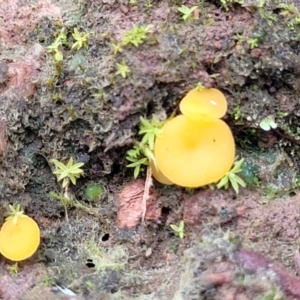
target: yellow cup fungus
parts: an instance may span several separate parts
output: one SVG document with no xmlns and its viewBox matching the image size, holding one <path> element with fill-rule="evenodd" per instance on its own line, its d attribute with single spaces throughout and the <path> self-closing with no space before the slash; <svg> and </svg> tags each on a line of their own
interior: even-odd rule
<svg viewBox="0 0 300 300">
<path fill-rule="evenodd" d="M 159 182 L 165 185 L 173 185 L 174 183 L 169 180 L 158 168 L 157 165 L 156 167 L 152 161 L 149 162 L 152 173 L 152 176 Z"/>
<path fill-rule="evenodd" d="M 225 96 L 218 90 L 214 88 L 205 88 L 201 90 L 194 89 L 189 92 L 180 102 L 180 111 L 188 118 L 197 120 L 202 119 L 202 120 L 207 119 L 218 119 L 222 118 L 225 114 L 227 110 L 227 102 Z"/>
<path fill-rule="evenodd" d="M 0 253 L 5 257 L 13 261 L 19 261 L 24 260 L 32 256 L 36 251 L 39 245 L 40 241 L 40 230 L 36 222 L 31 218 L 26 215 L 24 215 L 22 211 L 14 209 L 14 213 L 6 219 L 0 231 Z"/>
<path fill-rule="evenodd" d="M 229 171 L 233 164 L 235 155 L 235 146 L 233 137 L 229 127 L 225 122 L 219 119 L 226 113 L 227 107 L 227 103 L 223 94 L 219 91 L 215 89 L 204 89 L 200 91 L 194 89 L 186 95 L 180 104 L 182 114 L 166 122 L 162 129 L 162 134 L 156 138 L 154 149 L 154 153 L 158 168 L 167 180 L 181 186 L 188 187 L 198 187 L 218 181 Z M 154 171 L 153 176 L 160 181 L 160 179 Z"/>
</svg>

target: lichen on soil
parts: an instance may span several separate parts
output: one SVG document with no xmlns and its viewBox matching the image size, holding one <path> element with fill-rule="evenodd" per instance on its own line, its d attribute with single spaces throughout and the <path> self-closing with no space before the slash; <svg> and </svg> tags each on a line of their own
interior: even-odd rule
<svg viewBox="0 0 300 300">
<path fill-rule="evenodd" d="M 300 66 L 299 1 L 256 0 L 188 1 L 70 0 L 9 0 L 0 2 L 0 220 L 5 220 L 8 204 L 21 204 L 27 214 L 36 220 L 41 228 L 42 242 L 35 256 L 19 265 L 20 272 L 13 276 L 10 262 L 1 257 L 0 299 L 179 299 L 300 299 L 299 234 L 299 194 L 300 147 L 299 124 Z M 144 224 L 141 220 L 141 195 L 144 186 L 145 172 L 135 181 L 125 158 L 135 139 L 139 139 L 138 128 L 140 116 L 151 118 L 152 114 L 164 118 L 178 112 L 178 104 L 184 95 L 199 83 L 222 90 L 229 103 L 229 110 L 225 118 L 235 137 L 238 155 L 246 159 L 242 175 L 248 186 L 237 195 L 231 190 L 198 189 L 192 192 L 178 187 L 167 187 L 154 182 Z M 50 196 L 50 192 L 61 193 L 61 187 L 53 173 L 52 157 L 66 163 L 70 157 L 83 162 L 85 174 L 71 190 L 78 203 L 68 208 L 69 222 L 66 221 L 64 207 L 60 201 Z M 117 49 L 126 33 L 134 26 L 148 26 L 149 32 L 140 46 L 124 45 Z M 64 27 L 68 41 L 61 48 L 63 59 L 59 63 L 47 49 L 54 41 Z M 87 47 L 72 49 L 74 28 L 89 35 Z M 177 224 L 184 219 L 187 237 L 179 239 L 170 228 L 170 224 Z M 87 198 L 85 188 L 94 185 L 100 186 L 104 194 L 94 199 Z M 189 21 L 184 21 L 178 9 L 182 5 L 196 8 Z M 275 120 L 277 127 L 265 132 L 259 124 L 270 116 Z M 131 71 L 126 77 L 116 74 L 118 65 L 125 62 Z M 126 198 L 122 208 L 120 198 Z M 122 224 L 132 224 L 127 229 Z"/>
</svg>

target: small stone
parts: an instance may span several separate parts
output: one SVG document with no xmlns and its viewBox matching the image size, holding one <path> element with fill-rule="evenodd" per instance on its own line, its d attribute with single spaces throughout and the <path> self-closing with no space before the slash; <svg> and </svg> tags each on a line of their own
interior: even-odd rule
<svg viewBox="0 0 300 300">
<path fill-rule="evenodd" d="M 152 248 L 147 248 L 147 249 L 145 253 L 145 257 L 148 258 L 152 255 Z"/>
<path fill-rule="evenodd" d="M 127 14 L 128 12 L 128 8 L 126 6 L 122 5 L 120 5 L 120 9 L 122 13 Z"/>
<path fill-rule="evenodd" d="M 56 252 L 52 249 L 47 249 L 44 251 L 44 255 L 47 261 L 50 262 L 54 262 L 56 259 Z"/>
<path fill-rule="evenodd" d="M 5 62 L 1 61 L 0 64 L 0 84 L 4 84 L 7 80 L 8 78 L 7 74 L 8 70 L 7 65 Z"/>
</svg>

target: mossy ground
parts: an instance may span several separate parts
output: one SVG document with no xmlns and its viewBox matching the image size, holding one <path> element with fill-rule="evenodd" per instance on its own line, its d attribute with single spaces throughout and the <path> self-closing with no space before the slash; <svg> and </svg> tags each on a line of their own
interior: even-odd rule
<svg viewBox="0 0 300 300">
<path fill-rule="evenodd" d="M 244 271 L 237 272 L 237 264 L 232 255 L 241 244 L 264 254 L 294 272 L 293 256 L 299 246 L 298 195 L 300 162 L 299 149 L 300 84 L 299 25 L 297 19 L 300 9 L 299 1 L 289 1 L 290 9 L 280 6 L 282 1 L 228 1 L 228 9 L 223 8 L 220 1 L 138 1 L 134 4 L 126 0 L 66 1 L 24 1 L 10 0 L 0 5 L 0 155 L 0 184 L 1 218 L 5 216 L 7 203 L 20 203 L 29 215 L 39 223 L 42 231 L 42 243 L 36 256 L 20 265 L 20 273 L 15 276 L 9 275 L 9 263 L 2 258 L 0 295 L 7 299 L 58 299 L 60 293 L 52 289 L 66 286 L 76 294 L 78 299 L 191 299 L 221 299 L 224 294 L 244 295 L 244 299 L 271 299 L 268 292 L 286 293 L 286 299 L 295 299 L 269 276 L 258 290 L 258 279 Z M 116 229 L 117 195 L 123 186 L 133 180 L 132 171 L 126 167 L 125 155 L 137 136 L 139 117 L 168 116 L 177 110 L 178 103 L 185 93 L 200 82 L 207 87 L 212 86 L 221 89 L 228 99 L 229 109 L 226 121 L 232 129 L 238 148 L 238 154 L 246 160 L 243 176 L 249 185 L 237 197 L 230 191 L 196 191 L 194 196 L 183 189 L 155 184 L 162 213 L 160 221 L 143 223 L 130 230 Z M 59 201 L 50 197 L 49 191 L 61 192 L 49 162 L 53 158 L 66 162 L 71 156 L 84 162 L 85 177 L 78 180 L 72 192 L 83 208 L 69 207 L 69 224 L 65 219 L 64 207 Z M 149 25 L 149 33 L 139 46 L 121 44 L 121 50 L 116 47 L 133 25 Z M 64 59 L 58 63 L 46 48 L 54 42 L 62 27 L 66 30 L 67 41 L 60 49 Z M 95 182 L 103 186 L 106 194 L 97 201 L 89 201 L 85 196 L 84 187 Z M 89 34 L 88 46 L 80 49 L 72 49 L 74 28 Z M 178 224 L 181 219 L 185 219 L 187 237 L 182 240 L 174 236 L 168 225 Z M 178 9 L 180 5 L 198 6 L 191 21 L 184 22 Z M 258 124 L 271 115 L 278 127 L 269 131 L 262 130 Z M 210 275 L 222 272 L 217 266 L 219 260 L 232 280 L 213 280 Z M 131 71 L 126 78 L 116 74 L 118 65 L 124 61 Z M 239 240 L 238 245 L 228 238 L 228 231 Z M 208 257 L 200 251 L 204 246 L 213 254 Z M 194 263 L 196 268 L 187 268 Z"/>
</svg>

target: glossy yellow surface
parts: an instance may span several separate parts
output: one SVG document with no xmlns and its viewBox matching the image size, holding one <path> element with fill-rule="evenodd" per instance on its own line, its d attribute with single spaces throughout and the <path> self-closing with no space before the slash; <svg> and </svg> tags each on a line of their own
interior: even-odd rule
<svg viewBox="0 0 300 300">
<path fill-rule="evenodd" d="M 172 185 L 175 183 L 171 182 L 168 178 L 166 178 L 160 170 L 157 170 L 157 169 L 151 161 L 150 164 L 151 169 L 152 173 L 152 176 L 159 182 L 165 185 Z"/>
<path fill-rule="evenodd" d="M 13 217 L 8 218 L 3 225 L 0 231 L 0 253 L 5 257 L 13 261 L 19 261 L 24 260 L 32 256 L 36 251 L 39 245 L 40 241 L 40 231 L 38 226 L 36 222 L 31 218 L 25 215 L 23 215 L 15 218 Z"/>
<path fill-rule="evenodd" d="M 191 90 L 180 102 L 180 111 L 187 117 L 191 119 L 196 120 L 217 119 L 222 118 L 225 114 L 227 110 L 227 102 L 225 96 L 219 90 L 212 88 L 205 88 L 200 91 L 196 89 Z"/>
<path fill-rule="evenodd" d="M 198 187 L 212 183 L 220 180 L 233 165 L 235 154 L 235 146 L 233 137 L 230 129 L 226 123 L 219 119 L 213 119 L 209 121 L 193 121 L 184 115 L 180 115 L 172 119 L 165 124 L 162 129 L 162 134 L 157 137 L 155 142 L 154 153 L 159 169 L 168 180 L 178 185 L 185 187 Z"/>
</svg>

